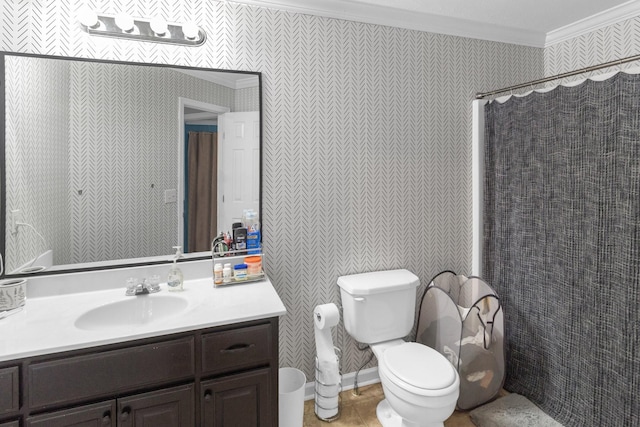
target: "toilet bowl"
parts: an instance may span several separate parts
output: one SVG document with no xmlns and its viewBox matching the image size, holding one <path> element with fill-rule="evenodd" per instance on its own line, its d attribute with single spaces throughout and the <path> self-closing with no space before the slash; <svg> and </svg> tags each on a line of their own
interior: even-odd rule
<svg viewBox="0 0 640 427">
<path fill-rule="evenodd" d="M 402 340 L 411 330 L 414 318 L 416 289 L 420 280 L 407 269 L 366 273 L 340 277 L 337 282 L 341 289 L 344 322 L 348 333 L 359 342 L 369 344 L 378 360 L 378 369 L 385 398 L 377 407 L 377 418 L 384 427 L 442 427 L 444 421 L 453 413 L 459 393 L 459 375 L 447 359 L 435 350 L 421 344 Z"/>
<path fill-rule="evenodd" d="M 435 427 L 442 427 L 444 421 L 453 413 L 459 394 L 459 378 L 458 374 L 451 364 L 438 352 L 421 344 L 401 341 L 390 347 L 386 345 L 382 354 L 375 343 L 372 348 L 378 359 L 378 370 L 386 402 L 381 402 L 377 410 L 378 417 L 384 427 L 406 426 Z"/>
</svg>

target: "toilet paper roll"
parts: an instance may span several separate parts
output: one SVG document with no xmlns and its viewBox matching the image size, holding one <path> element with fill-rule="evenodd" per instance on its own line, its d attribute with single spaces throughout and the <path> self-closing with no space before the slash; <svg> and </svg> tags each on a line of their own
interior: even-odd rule
<svg viewBox="0 0 640 427">
<path fill-rule="evenodd" d="M 326 384 L 336 384 L 339 380 L 339 371 L 330 328 L 338 324 L 339 320 L 339 311 L 334 303 L 320 305 L 315 307 L 313 316 L 314 318 L 316 347 L 319 369 L 319 380 Z"/>
<path fill-rule="evenodd" d="M 340 315 L 339 310 L 335 304 L 332 303 L 316 306 L 313 314 L 317 356 L 315 407 L 316 414 L 322 419 L 330 419 L 338 414 L 338 401 L 340 379 L 338 362 L 332 340 L 331 327 L 335 326 L 339 323 Z"/>
<path fill-rule="evenodd" d="M 339 311 L 336 305 L 332 303 L 328 303 L 330 304 L 325 304 L 316 306 L 314 310 L 314 320 L 315 326 L 319 329 L 323 329 L 332 327 L 337 325 L 340 318 Z"/>
</svg>

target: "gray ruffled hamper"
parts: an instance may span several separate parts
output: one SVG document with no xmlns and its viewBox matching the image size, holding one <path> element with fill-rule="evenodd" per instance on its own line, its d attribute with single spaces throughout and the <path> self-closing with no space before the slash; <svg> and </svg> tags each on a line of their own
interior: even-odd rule
<svg viewBox="0 0 640 427">
<path fill-rule="evenodd" d="M 505 376 L 504 322 L 502 309 L 498 295 L 486 282 L 477 277 L 466 278 L 451 271 L 444 271 L 433 278 L 427 287 L 421 302 L 418 323 L 416 341 L 435 349 L 447 358 L 458 371 L 460 378 L 460 393 L 457 403 L 458 410 L 468 410 L 487 402 L 497 396 L 503 385 Z"/>
</svg>

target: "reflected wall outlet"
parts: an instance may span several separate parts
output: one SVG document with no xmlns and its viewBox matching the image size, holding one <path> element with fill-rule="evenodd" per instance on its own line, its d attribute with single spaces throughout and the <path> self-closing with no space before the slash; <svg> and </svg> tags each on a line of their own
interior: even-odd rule
<svg viewBox="0 0 640 427">
<path fill-rule="evenodd" d="M 177 193 L 175 189 L 168 189 L 164 191 L 164 202 L 165 204 L 174 203 L 177 201 Z"/>
<path fill-rule="evenodd" d="M 17 223 L 22 222 L 22 213 L 20 209 L 15 209 L 10 211 L 10 228 L 12 233 L 17 233 L 18 229 Z"/>
</svg>

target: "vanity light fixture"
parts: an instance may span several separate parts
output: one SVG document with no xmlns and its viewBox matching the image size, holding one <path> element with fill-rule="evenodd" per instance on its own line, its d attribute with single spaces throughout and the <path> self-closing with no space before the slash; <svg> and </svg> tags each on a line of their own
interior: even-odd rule
<svg viewBox="0 0 640 427">
<path fill-rule="evenodd" d="M 162 37 L 166 35 L 168 31 L 168 25 L 167 21 L 160 17 L 156 17 L 150 20 L 150 27 L 154 33 L 157 37 Z"/>
<path fill-rule="evenodd" d="M 87 28 L 95 29 L 99 27 L 100 23 L 98 16 L 96 12 L 88 8 L 84 8 L 79 14 L 79 20 L 82 25 Z"/>
<path fill-rule="evenodd" d="M 114 19 L 116 26 L 126 33 L 132 33 L 135 28 L 135 24 L 133 19 L 131 15 L 121 12 L 116 15 Z"/>
<path fill-rule="evenodd" d="M 160 17 L 155 17 L 151 19 L 141 18 L 135 18 L 128 14 L 121 12 L 114 16 L 101 14 L 84 7 L 78 16 L 82 29 L 91 35 L 122 38 L 144 41 L 195 46 L 203 44 L 206 39 L 206 32 L 192 21 L 181 24 L 171 23 Z"/>
<path fill-rule="evenodd" d="M 195 40 L 198 35 L 199 30 L 198 25 L 191 21 L 182 25 L 182 29 L 183 33 L 187 39 L 191 40 Z"/>
</svg>

